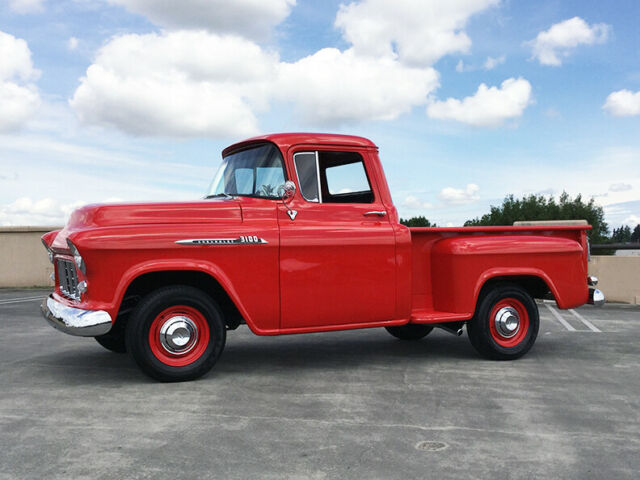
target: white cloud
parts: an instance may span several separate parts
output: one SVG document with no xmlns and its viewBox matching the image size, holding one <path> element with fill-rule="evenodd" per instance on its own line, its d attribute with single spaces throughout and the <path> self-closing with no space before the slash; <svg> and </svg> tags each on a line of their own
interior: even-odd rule
<svg viewBox="0 0 640 480">
<path fill-rule="evenodd" d="M 495 127 L 501 125 L 507 120 L 520 117 L 523 113 L 525 108 L 531 103 L 531 84 L 523 78 L 511 78 L 503 81 L 500 87 L 489 87 L 483 83 L 478 88 L 475 94 L 462 100 L 451 98 L 444 101 L 432 101 L 427 108 L 428 117 L 439 119 L 449 119 L 476 126 L 485 127 Z"/>
<path fill-rule="evenodd" d="M 0 78 L 0 133 L 14 130 L 19 128 L 31 118 L 41 103 L 37 88 L 32 82 L 39 77 L 40 72 L 34 68 L 31 59 L 31 53 L 26 42 L 11 35 L 0 31 Z"/>
<path fill-rule="evenodd" d="M 73 51 L 77 49 L 79 44 L 79 40 L 75 37 L 74 38 L 73 36 L 68 39 L 67 46 L 68 50 Z"/>
<path fill-rule="evenodd" d="M 274 95 L 283 101 L 292 100 L 305 121 L 317 125 L 331 125 L 362 120 L 391 120 L 406 112 L 410 111 L 413 106 L 425 104 L 428 94 L 438 86 L 438 74 L 433 68 L 416 68 L 405 66 L 393 59 L 384 57 L 374 58 L 358 56 L 353 49 L 342 51 L 332 48 L 326 48 L 296 62 L 281 64 L 279 79 Z"/>
<path fill-rule="evenodd" d="M 221 36 L 201 31 L 177 31 L 142 35 L 131 34 L 114 38 L 100 50 L 70 102 L 81 120 L 85 123 L 115 127 L 126 132 L 138 135 L 203 136 L 213 137 L 246 136 L 259 132 L 256 112 L 267 110 L 271 101 L 292 102 L 304 121 L 313 125 L 329 126 L 362 120 L 389 120 L 411 110 L 413 106 L 426 104 L 427 95 L 438 87 L 438 73 L 433 69 L 406 66 L 391 58 L 358 57 L 353 50 L 323 49 L 294 63 L 280 63 L 277 54 L 268 52 L 249 40 L 231 36 Z"/>
<path fill-rule="evenodd" d="M 24 81 L 31 81 L 35 80 L 39 77 L 40 72 L 34 68 L 31 57 L 31 52 L 26 41 L 15 37 L 7 33 L 0 31 L 0 57 L 2 60 L 0 63 L 0 81 L 14 79 L 18 79 Z"/>
<path fill-rule="evenodd" d="M 249 38 L 262 39 L 267 37 L 272 27 L 278 24 L 286 18 L 297 0 L 235 0 L 231 2 L 224 0 L 191 0 L 169 1 L 147 0 L 109 0 L 111 3 L 121 5 L 131 11 L 145 16 L 157 25 L 172 29 L 203 29 L 216 33 L 235 33 Z"/>
<path fill-rule="evenodd" d="M 607 24 L 598 24 L 588 25 L 581 17 L 574 17 L 553 25 L 548 30 L 540 32 L 534 40 L 527 42 L 532 48 L 532 54 L 542 65 L 559 66 L 562 64 L 562 57 L 568 56 L 573 49 L 580 45 L 590 45 L 598 43 L 602 43 L 607 40 L 610 28 Z"/>
<path fill-rule="evenodd" d="M 631 227 L 635 227 L 636 225 L 640 224 L 640 216 L 639 216 L 632 214 L 624 219 L 621 224 L 627 225 Z"/>
<path fill-rule="evenodd" d="M 133 34 L 116 37 L 99 50 L 94 64 L 89 67 L 70 103 L 84 123 L 112 126 L 133 134 L 143 135 L 204 136 L 217 137 L 250 135 L 257 132 L 257 121 L 254 111 L 265 109 L 272 80 L 275 76 L 278 58 L 276 54 L 268 53 L 252 42 L 238 37 L 216 35 L 201 31 L 179 31 L 159 34 Z"/>
<path fill-rule="evenodd" d="M 503 55 L 495 58 L 488 56 L 483 66 L 484 70 L 491 70 L 498 66 L 506 62 L 506 57 L 507 56 Z"/>
<path fill-rule="evenodd" d="M 614 192 L 621 192 L 630 190 L 633 188 L 632 185 L 625 183 L 617 183 L 610 185 L 609 190 L 609 191 Z"/>
<path fill-rule="evenodd" d="M 17 13 L 23 14 L 43 12 L 44 8 L 44 4 L 45 0 L 9 0 L 9 5 L 11 9 Z"/>
<path fill-rule="evenodd" d="M 402 205 L 404 207 L 415 210 L 423 210 L 430 209 L 434 206 L 431 203 L 422 201 L 417 197 L 413 195 L 409 195 L 403 200 Z"/>
<path fill-rule="evenodd" d="M 502 55 L 502 56 L 494 58 L 489 56 L 483 64 L 481 68 L 488 71 L 493 69 L 506 61 L 506 56 Z M 480 67 L 469 64 L 466 64 L 460 59 L 456 65 L 455 70 L 459 73 L 469 72 L 478 70 Z"/>
<path fill-rule="evenodd" d="M 475 184 L 467 184 L 466 189 L 459 189 L 451 187 L 446 187 L 440 192 L 439 197 L 445 204 L 452 205 L 462 205 L 472 203 L 478 201 L 480 198 L 478 194 L 479 190 L 479 186 Z"/>
<path fill-rule="evenodd" d="M 380 57 L 397 57 L 402 62 L 414 65 L 429 66 L 445 55 L 456 52 L 467 52 L 471 45 L 471 40 L 464 31 L 464 27 L 471 16 L 498 4 L 500 0 L 415 0 L 396 2 L 385 0 L 362 0 L 341 6 L 334 23 L 343 33 L 344 39 L 353 45 L 357 55 Z"/>
<path fill-rule="evenodd" d="M 636 92 L 635 93 L 629 90 L 624 89 L 619 91 L 613 92 L 608 96 L 603 107 L 606 111 L 615 116 L 631 116 L 640 115 L 640 91 Z"/>
<path fill-rule="evenodd" d="M 470 70 L 470 67 L 464 64 L 465 63 L 461 60 L 459 60 L 455 68 L 456 72 L 461 73 L 465 72 Z"/>
<path fill-rule="evenodd" d="M 0 224 L 5 226 L 14 225 L 41 225 L 56 226 L 64 224 L 73 210 L 83 205 L 83 202 L 76 202 L 64 204 L 50 198 L 46 198 L 38 200 L 34 200 L 28 197 L 22 197 L 7 205 L 0 206 Z"/>
</svg>

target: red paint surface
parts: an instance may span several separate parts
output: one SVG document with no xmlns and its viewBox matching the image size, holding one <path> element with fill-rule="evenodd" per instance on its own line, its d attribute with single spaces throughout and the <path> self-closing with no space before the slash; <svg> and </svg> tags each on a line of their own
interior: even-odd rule
<svg viewBox="0 0 640 480">
<path fill-rule="evenodd" d="M 272 142 L 281 150 L 289 179 L 298 184 L 293 162 L 293 153 L 303 150 L 357 151 L 363 157 L 375 199 L 371 204 L 318 204 L 305 201 L 298 190 L 286 207 L 281 201 L 255 198 L 213 199 L 179 203 L 149 203 L 86 206 L 74 212 L 66 228 L 56 235 L 47 233 L 43 238 L 58 255 L 68 255 L 67 237 L 79 248 L 87 266 L 86 279 L 90 287 L 80 303 L 63 298 L 56 289 L 56 299 L 78 308 L 107 310 L 115 319 L 127 287 L 144 273 L 183 270 L 203 272 L 214 278 L 228 294 L 251 329 L 257 334 L 270 335 L 395 325 L 411 322 L 433 323 L 471 319 L 482 286 L 492 278 L 534 276 L 545 281 L 561 308 L 572 308 L 586 303 L 588 297 L 587 276 L 586 226 L 410 228 L 400 225 L 375 145 L 362 137 L 318 134 L 277 134 L 251 139 L 226 148 L 223 155 L 255 143 Z M 256 235 L 268 243 L 248 245 L 180 245 L 175 241 L 196 238 L 236 238 L 242 235 Z M 385 210 L 385 217 L 364 217 L 364 211 Z M 293 222 L 286 213 L 287 208 L 299 211 Z"/>
</svg>

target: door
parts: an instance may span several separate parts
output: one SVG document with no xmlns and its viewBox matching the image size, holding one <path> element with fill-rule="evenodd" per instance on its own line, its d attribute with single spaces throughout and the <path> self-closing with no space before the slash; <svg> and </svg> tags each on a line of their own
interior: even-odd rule
<svg viewBox="0 0 640 480">
<path fill-rule="evenodd" d="M 293 166 L 298 190 L 290 202 L 279 207 L 280 253 L 281 330 L 318 328 L 325 326 L 353 326 L 394 319 L 396 303 L 396 288 L 395 237 L 383 204 L 366 168 L 368 159 L 366 152 L 302 150 L 294 153 L 289 160 Z"/>
</svg>

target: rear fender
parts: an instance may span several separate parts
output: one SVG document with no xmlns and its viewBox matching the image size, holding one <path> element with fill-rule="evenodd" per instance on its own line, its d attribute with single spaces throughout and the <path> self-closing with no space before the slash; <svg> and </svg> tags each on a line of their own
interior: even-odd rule
<svg viewBox="0 0 640 480">
<path fill-rule="evenodd" d="M 452 237 L 437 242 L 432 251 L 432 271 L 434 307 L 439 311 L 469 314 L 473 314 L 481 289 L 487 282 L 499 277 L 533 276 L 543 280 L 554 296 L 560 308 L 570 308 L 584 304 L 588 299 L 587 274 L 583 259 L 584 252 L 580 243 L 569 238 L 557 236 L 533 235 L 480 235 Z"/>
</svg>

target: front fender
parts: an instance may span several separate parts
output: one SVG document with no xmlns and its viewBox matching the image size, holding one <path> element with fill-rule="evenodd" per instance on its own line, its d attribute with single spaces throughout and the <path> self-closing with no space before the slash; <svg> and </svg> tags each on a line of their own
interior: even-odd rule
<svg viewBox="0 0 640 480">
<path fill-rule="evenodd" d="M 191 271 L 204 273 L 212 277 L 222 287 L 233 302 L 251 330 L 259 334 L 270 334 L 270 329 L 261 328 L 254 320 L 250 311 L 245 305 L 229 277 L 220 267 L 213 263 L 196 259 L 181 259 L 168 259 L 147 261 L 135 265 L 129 268 L 122 276 L 115 293 L 115 304 L 110 313 L 112 313 L 112 318 L 116 318 L 117 313 L 123 300 L 125 293 L 134 280 L 145 274 L 166 271 Z"/>
</svg>

